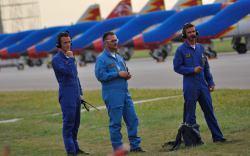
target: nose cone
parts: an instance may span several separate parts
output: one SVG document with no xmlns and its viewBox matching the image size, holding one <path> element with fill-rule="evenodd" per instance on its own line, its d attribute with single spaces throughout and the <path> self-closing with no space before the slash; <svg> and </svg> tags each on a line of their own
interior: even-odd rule
<svg viewBox="0 0 250 156">
<path fill-rule="evenodd" d="M 39 52 L 37 51 L 35 46 L 31 46 L 31 47 L 27 49 L 28 53 L 28 56 L 31 58 L 43 58 L 48 57 L 48 53 L 46 52 Z"/>
<path fill-rule="evenodd" d="M 5 49 L 1 49 L 0 52 L 0 58 L 3 59 L 13 59 L 18 58 L 21 56 L 19 54 L 15 53 L 13 53 L 9 54 L 7 48 L 3 48 Z"/>
<path fill-rule="evenodd" d="M 144 39 L 142 34 L 139 35 L 133 38 L 133 42 L 135 47 L 135 49 L 141 49 L 145 48 L 146 45 L 145 44 Z"/>
<path fill-rule="evenodd" d="M 147 48 L 147 46 L 144 41 L 143 35 L 141 34 L 137 36 L 132 39 L 127 41 L 123 46 L 128 47 L 134 47 L 134 49 L 143 49 Z"/>
<path fill-rule="evenodd" d="M 101 52 L 103 49 L 103 42 L 101 38 L 99 39 L 98 39 L 93 42 L 92 41 L 92 45 L 95 51 L 97 52 Z"/>
<path fill-rule="evenodd" d="M 5 59 L 9 58 L 8 57 L 8 53 L 7 48 L 3 48 L 5 49 L 1 49 L 0 52 L 0 58 Z"/>
<path fill-rule="evenodd" d="M 30 56 L 31 56 L 35 55 L 36 51 L 36 50 L 35 46 L 32 46 L 27 49 L 29 57 Z"/>
</svg>

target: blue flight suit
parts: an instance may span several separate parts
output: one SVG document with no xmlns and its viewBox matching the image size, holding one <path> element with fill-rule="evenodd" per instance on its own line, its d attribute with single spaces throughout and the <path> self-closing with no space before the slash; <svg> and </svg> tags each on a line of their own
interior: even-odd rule
<svg viewBox="0 0 250 156">
<path fill-rule="evenodd" d="M 204 113 L 205 119 L 212 134 L 212 137 L 214 141 L 223 139 L 223 135 L 220 129 L 213 111 L 212 100 L 209 89 L 209 87 L 214 85 L 213 77 L 210 72 L 209 65 L 207 59 L 204 54 L 204 47 L 200 44 L 195 44 L 195 49 L 186 42 L 184 42 L 177 50 L 173 61 L 174 71 L 178 73 L 183 75 L 183 84 L 184 100 L 185 100 L 184 107 L 184 122 L 191 125 L 196 124 L 196 118 L 195 114 L 196 106 L 196 102 L 198 101 L 200 105 L 202 110 Z M 203 68 L 201 72 L 197 74 L 193 71 L 196 66 L 200 66 Z"/>
<path fill-rule="evenodd" d="M 110 137 L 112 144 L 113 149 L 116 150 L 122 146 L 122 135 L 120 131 L 121 129 L 121 121 L 123 117 L 127 127 L 128 136 L 130 143 L 131 149 L 135 149 L 138 148 L 141 141 L 141 138 L 137 136 L 138 120 L 137 116 L 135 112 L 134 105 L 128 90 L 128 85 L 127 80 L 119 76 L 119 71 L 126 71 L 126 66 L 123 58 L 119 55 L 117 53 L 115 58 L 111 55 L 109 51 L 105 49 L 98 57 L 96 62 L 95 69 L 95 74 L 97 79 L 101 82 L 102 86 L 102 96 L 107 108 L 109 117 L 109 125 Z"/>
<path fill-rule="evenodd" d="M 61 107 L 63 118 L 63 129 L 62 131 L 65 148 L 68 154 L 69 153 L 76 153 L 79 149 L 77 138 L 78 129 L 80 124 L 80 111 L 81 107 L 80 100 L 80 95 L 82 95 L 82 91 L 80 83 L 78 76 L 77 67 L 75 63 L 75 59 L 66 57 L 61 51 L 58 51 L 56 55 L 53 57 L 52 62 L 52 66 L 54 70 L 59 86 L 59 102 Z"/>
</svg>

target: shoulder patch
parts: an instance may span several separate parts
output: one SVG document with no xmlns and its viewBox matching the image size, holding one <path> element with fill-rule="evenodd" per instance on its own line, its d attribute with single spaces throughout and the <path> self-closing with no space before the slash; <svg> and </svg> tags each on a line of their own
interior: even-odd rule
<svg viewBox="0 0 250 156">
<path fill-rule="evenodd" d="M 109 63 L 108 68 L 112 68 L 116 66 L 115 65 L 114 63 L 111 64 L 110 65 Z"/>
</svg>

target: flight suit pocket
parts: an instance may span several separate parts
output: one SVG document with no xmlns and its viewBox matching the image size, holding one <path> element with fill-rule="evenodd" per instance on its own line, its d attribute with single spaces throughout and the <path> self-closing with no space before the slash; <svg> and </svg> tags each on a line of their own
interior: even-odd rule
<svg viewBox="0 0 250 156">
<path fill-rule="evenodd" d="M 191 53 L 185 53 L 184 55 L 184 59 L 185 65 L 190 66 L 192 66 L 192 57 Z"/>
<path fill-rule="evenodd" d="M 116 64 L 114 63 L 109 64 L 107 65 L 109 73 L 110 72 L 114 72 L 118 70 Z"/>
<path fill-rule="evenodd" d="M 191 57 L 189 58 L 185 58 L 185 65 L 190 66 L 194 65 L 193 64 L 193 61 Z"/>
</svg>

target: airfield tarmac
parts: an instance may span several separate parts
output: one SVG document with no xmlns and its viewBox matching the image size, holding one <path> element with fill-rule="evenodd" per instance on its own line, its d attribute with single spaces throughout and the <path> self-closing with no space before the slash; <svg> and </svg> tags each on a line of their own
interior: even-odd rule
<svg viewBox="0 0 250 156">
<path fill-rule="evenodd" d="M 133 76 L 131 80 L 129 80 L 129 88 L 182 88 L 182 76 L 174 72 L 172 63 L 173 57 L 168 57 L 165 62 L 160 63 L 156 63 L 152 58 L 138 59 L 134 59 L 126 63 L 128 67 Z M 216 86 L 216 88 L 250 89 L 250 53 L 240 55 L 234 52 L 235 53 L 220 54 L 217 59 L 209 60 L 211 72 L 212 72 Z M 36 67 L 30 68 L 25 65 L 25 70 L 19 71 L 15 68 L 5 68 L 1 69 L 0 74 L 0 91 L 37 90 L 57 90 L 58 86 L 52 69 L 47 69 L 45 65 L 41 67 Z M 100 83 L 96 79 L 94 73 L 94 68 L 95 64 L 94 63 L 90 64 L 87 64 L 87 66 L 78 68 L 79 76 L 82 86 L 86 90 L 100 89 L 101 87 Z"/>
</svg>

